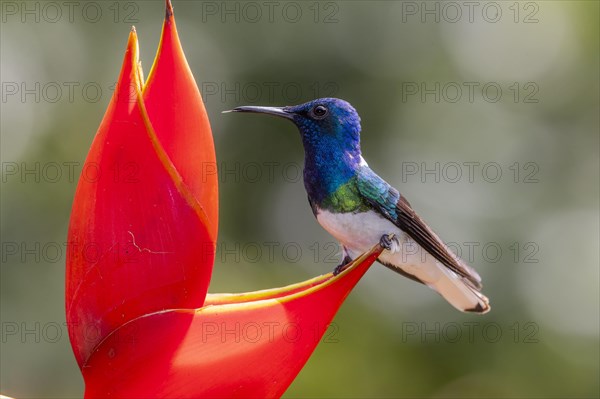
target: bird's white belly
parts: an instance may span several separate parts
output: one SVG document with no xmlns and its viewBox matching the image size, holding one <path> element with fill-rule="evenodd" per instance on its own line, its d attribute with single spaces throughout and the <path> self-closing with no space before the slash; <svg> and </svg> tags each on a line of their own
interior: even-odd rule
<svg viewBox="0 0 600 399">
<path fill-rule="evenodd" d="M 317 219 L 321 226 L 345 246 L 349 251 L 356 252 L 351 254 L 353 258 L 361 253 L 366 251 L 379 242 L 382 235 L 393 233 L 400 237 L 405 234 L 390 222 L 372 211 L 357 213 L 333 213 L 326 210 L 320 210 L 317 216 Z"/>
<path fill-rule="evenodd" d="M 424 250 L 405 233 L 388 220 L 373 211 L 357 213 L 333 213 L 326 210 L 319 210 L 317 219 L 321 226 L 340 242 L 347 250 L 350 257 L 354 259 L 378 243 L 384 234 L 394 234 L 399 244 L 394 252 L 386 250 L 378 257 L 382 262 L 393 265 L 410 274 L 414 275 L 426 283 L 433 283 L 441 277 L 441 271 L 434 257 Z"/>
</svg>

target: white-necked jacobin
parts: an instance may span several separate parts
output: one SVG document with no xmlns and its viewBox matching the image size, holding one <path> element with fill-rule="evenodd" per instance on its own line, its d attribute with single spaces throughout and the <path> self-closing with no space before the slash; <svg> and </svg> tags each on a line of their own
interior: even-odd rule
<svg viewBox="0 0 600 399">
<path fill-rule="evenodd" d="M 341 263 L 333 273 L 338 273 L 350 262 L 378 242 L 386 248 L 377 260 L 389 268 L 411 279 L 424 284 L 435 290 L 457 309 L 467 312 L 486 313 L 490 308 L 488 300 L 481 292 L 481 280 L 479 275 L 452 252 L 423 220 L 418 216 L 404 196 L 371 170 L 361 154 L 360 141 L 361 128 L 359 115 L 347 101 L 334 98 L 321 98 L 297 106 L 275 107 L 243 106 L 231 110 L 235 112 L 263 113 L 285 118 L 293 122 L 300 131 L 305 153 L 304 172 L 304 184 L 313 213 L 322 227 L 341 243 L 343 251 Z"/>
</svg>

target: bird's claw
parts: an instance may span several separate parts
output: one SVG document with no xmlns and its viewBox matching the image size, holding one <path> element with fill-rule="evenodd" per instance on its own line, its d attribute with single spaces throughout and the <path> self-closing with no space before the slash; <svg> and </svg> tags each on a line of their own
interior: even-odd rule
<svg viewBox="0 0 600 399">
<path fill-rule="evenodd" d="M 394 248 L 396 247 L 395 236 L 394 234 L 385 234 L 381 236 L 379 244 L 385 249 L 393 252 Z"/>
<path fill-rule="evenodd" d="M 349 256 L 345 256 L 342 261 L 339 265 L 337 265 L 333 271 L 333 275 L 336 276 L 346 269 L 346 268 L 352 261 L 352 260 Z"/>
</svg>

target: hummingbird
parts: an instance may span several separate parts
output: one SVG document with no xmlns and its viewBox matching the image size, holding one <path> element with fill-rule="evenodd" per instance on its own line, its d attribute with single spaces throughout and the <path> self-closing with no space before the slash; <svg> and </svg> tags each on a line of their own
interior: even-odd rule
<svg viewBox="0 0 600 399">
<path fill-rule="evenodd" d="M 241 112 L 266 114 L 284 118 L 294 123 L 299 130 L 304 148 L 304 165 L 303 174 L 304 184 L 312 211 L 320 225 L 341 243 L 342 260 L 333 273 L 338 274 L 353 260 L 379 242 L 384 249 L 378 259 L 379 263 L 400 274 L 433 289 L 455 308 L 464 312 L 487 313 L 490 309 L 488 298 L 481 293 L 481 279 L 477 272 L 452 252 L 422 218 L 418 215 L 404 196 L 374 172 L 362 156 L 360 143 L 361 119 L 351 104 L 341 99 L 333 98 L 321 98 L 300 105 L 279 107 L 253 106 L 241 106 L 225 112 Z"/>
</svg>

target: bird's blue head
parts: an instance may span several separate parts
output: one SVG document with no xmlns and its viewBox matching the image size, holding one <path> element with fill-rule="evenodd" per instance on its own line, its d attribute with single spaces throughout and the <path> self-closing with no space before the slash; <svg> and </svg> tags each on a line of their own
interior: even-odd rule
<svg viewBox="0 0 600 399">
<path fill-rule="evenodd" d="M 282 108 L 283 112 L 293 115 L 292 119 L 297 126 L 301 133 L 305 149 L 309 151 L 324 147 L 329 151 L 336 152 L 337 149 L 347 152 L 360 154 L 360 117 L 354 108 L 346 101 L 334 98 L 321 98 L 300 105 Z"/>
<path fill-rule="evenodd" d="M 354 176 L 359 165 L 363 162 L 360 147 L 360 117 L 354 108 L 346 101 L 335 98 L 321 98 L 300 105 L 280 107 L 244 106 L 233 109 L 234 112 L 245 112 L 269 114 L 290 120 L 296 125 L 301 134 L 305 152 L 305 167 L 304 174 L 306 187 L 310 195 L 312 191 L 318 191 L 325 195 L 334 191 Z"/>
<path fill-rule="evenodd" d="M 262 113 L 281 117 L 293 121 L 300 131 L 307 156 L 317 156 L 323 152 L 338 156 L 346 154 L 360 162 L 360 117 L 352 105 L 343 100 L 335 98 L 321 98 L 300 105 L 281 107 L 244 106 L 233 109 L 234 112 L 243 112 Z"/>
</svg>

